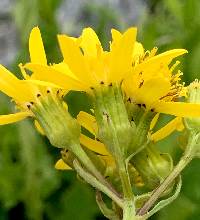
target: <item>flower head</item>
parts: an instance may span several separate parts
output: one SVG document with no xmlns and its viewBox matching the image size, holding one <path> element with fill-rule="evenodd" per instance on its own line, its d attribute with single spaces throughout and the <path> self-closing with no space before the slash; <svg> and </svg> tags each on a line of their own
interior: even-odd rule
<svg viewBox="0 0 200 220">
<path fill-rule="evenodd" d="M 137 28 L 130 28 L 123 34 L 121 34 L 121 39 L 115 40 L 116 31 L 112 30 L 113 41 L 111 42 L 110 51 L 105 51 L 102 47 L 100 42 L 96 34 L 92 28 L 85 28 L 79 38 L 75 38 L 65 35 L 59 35 L 58 38 L 61 50 L 63 55 L 64 61 L 56 66 L 57 65 L 53 66 L 56 68 L 57 74 L 54 74 L 54 79 L 51 78 L 53 71 L 52 70 L 45 74 L 45 81 L 53 82 L 58 85 L 65 88 L 69 88 L 70 83 L 73 90 L 79 90 L 90 91 L 91 88 L 96 88 L 102 85 L 109 85 L 113 83 L 120 83 L 130 72 L 132 68 L 133 56 L 133 51 L 138 50 L 138 45 L 136 41 L 136 36 Z M 38 70 L 47 72 L 47 68 L 42 65 L 38 65 L 37 63 L 32 63 L 30 64 L 26 64 L 26 68 L 27 68 L 33 71 Z M 60 77 L 63 79 L 61 83 Z"/>
<path fill-rule="evenodd" d="M 110 51 L 104 51 L 98 38 L 94 31 L 90 28 L 85 28 L 79 38 L 75 38 L 64 35 L 58 36 L 60 46 L 64 59 L 62 63 L 55 65 L 51 69 L 47 66 L 35 63 L 26 64 L 26 68 L 38 73 L 42 71 L 43 80 L 54 83 L 62 88 L 75 90 L 90 91 L 91 88 L 96 88 L 102 85 L 110 85 L 123 82 L 123 90 L 126 94 L 128 99 L 137 104 L 142 105 L 149 110 L 183 117 L 187 115 L 198 118 L 200 106 L 192 103 L 177 102 L 179 97 L 185 96 L 186 90 L 184 86 L 181 82 L 181 72 L 173 73 L 178 63 L 171 65 L 173 59 L 187 52 L 185 49 L 175 49 L 156 55 L 157 48 L 153 48 L 150 52 L 144 50 L 142 44 L 136 41 L 136 28 L 130 28 L 123 34 L 116 30 L 112 29 L 112 41 L 110 44 Z"/>
<path fill-rule="evenodd" d="M 18 79 L 17 77 L 4 67 L 0 64 L 0 90 L 10 97 L 15 101 L 17 109 L 21 111 L 14 114 L 0 116 L 0 124 L 6 124 L 15 122 L 23 119 L 29 116 L 33 116 L 34 115 L 30 108 L 34 105 L 40 105 L 41 99 L 42 97 L 51 95 L 60 98 L 62 94 L 58 93 L 59 89 L 54 86 L 50 86 L 54 84 L 46 83 L 41 81 L 37 81 L 38 85 L 32 83 L 32 79 L 33 80 L 37 79 L 34 73 L 30 76 L 27 74 L 21 64 L 19 66 L 21 70 L 22 75 L 25 80 Z M 32 31 L 30 35 L 29 43 L 29 47 L 31 62 L 42 63 L 40 64 L 47 65 L 46 55 L 45 53 L 43 44 L 40 33 L 39 28 L 35 27 Z"/>
<path fill-rule="evenodd" d="M 180 62 L 176 62 L 173 66 L 171 63 L 173 59 L 187 52 L 186 50 L 180 49 L 176 49 L 168 51 L 158 55 L 155 55 L 156 49 L 154 49 L 150 52 L 142 53 L 138 56 L 140 57 L 137 63 L 135 63 L 131 74 L 124 80 L 123 87 L 129 101 L 140 106 L 143 106 L 145 109 L 161 113 L 169 114 L 182 117 L 187 116 L 198 117 L 199 115 L 200 106 L 193 103 L 189 103 L 177 102 L 180 97 L 186 97 L 186 88 L 182 82 L 181 84 L 181 78 L 182 74 L 180 71 L 174 72 L 175 68 Z"/>
</svg>

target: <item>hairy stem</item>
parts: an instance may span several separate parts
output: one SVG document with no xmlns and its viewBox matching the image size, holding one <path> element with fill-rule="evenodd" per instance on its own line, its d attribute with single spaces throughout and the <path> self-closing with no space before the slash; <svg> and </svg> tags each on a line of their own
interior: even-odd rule
<svg viewBox="0 0 200 220">
<path fill-rule="evenodd" d="M 86 153 L 79 144 L 78 146 L 74 147 L 73 148 L 73 152 L 81 163 L 83 164 L 86 169 L 90 172 L 103 184 L 111 191 L 112 191 L 112 193 L 116 195 L 120 198 L 121 196 L 112 186 L 103 176 L 95 166 L 90 159 Z"/>
<path fill-rule="evenodd" d="M 83 169 L 77 160 L 74 160 L 74 167 L 77 172 L 84 180 L 97 189 L 101 191 L 107 195 L 110 198 L 114 201 L 122 208 L 123 208 L 123 201 L 114 193 L 106 186 L 100 182 L 93 176 L 89 173 Z"/>
</svg>

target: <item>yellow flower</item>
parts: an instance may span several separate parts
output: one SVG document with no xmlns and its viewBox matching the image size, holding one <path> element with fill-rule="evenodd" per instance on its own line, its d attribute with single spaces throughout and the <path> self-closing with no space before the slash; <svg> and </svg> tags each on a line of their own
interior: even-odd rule
<svg viewBox="0 0 200 220">
<path fill-rule="evenodd" d="M 144 107 L 145 109 L 167 114 L 183 117 L 187 116 L 194 117 L 198 117 L 200 114 L 200 105 L 190 103 L 176 102 L 179 97 L 184 97 L 186 93 L 186 89 L 182 83 L 180 83 L 182 73 L 179 70 L 175 75 L 173 72 L 178 63 L 177 61 L 171 68 L 169 66 L 174 58 L 183 54 L 187 52 L 186 50 L 178 49 L 168 51 L 159 55 L 155 55 L 156 50 L 154 48 L 153 52 L 150 52 L 148 56 L 145 56 L 145 53 L 141 53 L 139 61 L 135 64 L 131 74 L 124 81 L 123 87 L 129 101 Z"/>
<path fill-rule="evenodd" d="M 55 65 L 51 68 L 41 64 L 33 63 L 26 64 L 26 67 L 34 72 L 40 72 L 44 80 L 55 84 L 63 88 L 68 89 L 90 91 L 90 88 L 96 88 L 101 84 L 108 85 L 114 83 L 123 81 L 123 88 L 126 94 L 130 99 L 134 103 L 145 106 L 146 109 L 182 117 L 186 116 L 197 117 L 200 115 L 200 106 L 192 103 L 176 102 L 177 98 L 185 95 L 185 90 L 184 85 L 180 83 L 182 73 L 179 71 L 175 75 L 173 72 L 178 62 L 170 68 L 171 61 L 175 58 L 187 52 L 185 49 L 178 49 L 170 50 L 156 56 L 157 48 L 155 48 L 151 51 L 145 51 L 141 43 L 136 42 L 136 28 L 130 28 L 123 34 L 116 30 L 112 29 L 112 39 L 110 51 L 104 51 L 98 38 L 94 31 L 90 28 L 85 28 L 79 38 L 75 38 L 64 35 L 58 36 L 60 46 L 64 59 L 62 63 Z"/>
<path fill-rule="evenodd" d="M 54 84 L 46 83 L 42 81 L 44 72 L 39 71 L 35 70 L 31 76 L 27 75 L 21 63 L 19 66 L 21 70 L 23 76 L 25 80 L 21 80 L 16 77 L 5 68 L 2 66 L 0 66 L 0 90 L 12 98 L 15 102 L 18 110 L 21 110 L 15 114 L 3 115 L 0 116 L 0 125 L 16 122 L 22 120 L 27 117 L 30 116 L 35 118 L 34 112 L 32 110 L 32 106 L 40 106 L 42 97 L 51 96 L 56 99 L 61 99 L 62 94 L 60 89 L 56 88 Z M 62 68 L 62 65 L 48 66 L 43 44 L 39 28 L 35 27 L 32 31 L 30 35 L 29 42 L 29 47 L 31 62 L 36 63 L 52 70 Z M 104 145 L 100 142 L 92 139 L 82 134 L 81 133 L 80 140 L 81 144 L 91 150 L 101 155 L 104 155 L 104 159 L 106 160 L 108 153 Z M 45 133 L 38 122 L 35 120 L 35 125 L 38 129 L 38 131 L 44 135 Z M 65 169 L 67 166 L 60 160 L 56 166 L 62 167 L 64 165 Z M 66 109 L 67 107 L 64 102 L 63 104 Z M 70 169 L 69 165 L 67 169 Z"/>
<path fill-rule="evenodd" d="M 187 116 L 191 114 L 191 117 L 198 117 L 200 114 L 200 106 L 194 104 L 195 102 L 186 103 L 178 102 L 174 102 L 180 97 L 185 96 L 187 90 L 184 85 L 180 83 L 182 73 L 179 70 L 175 75 L 173 72 L 179 63 L 178 60 L 170 69 L 169 66 L 173 59 L 187 52 L 186 50 L 180 49 L 176 49 L 168 51 L 156 56 L 157 48 L 154 48 L 150 51 L 145 51 L 141 43 L 136 42 L 135 47 L 136 48 L 133 52 L 133 66 L 132 73 L 124 80 L 123 87 L 127 96 L 127 100 L 136 104 L 147 110 L 152 110 L 158 112 L 169 114 L 181 117 L 177 117 L 172 120 L 166 125 L 156 132 L 150 135 L 152 141 L 156 142 L 166 137 L 176 130 L 182 131 L 184 128 L 182 117 Z M 114 30 L 113 35 L 113 44 L 118 41 L 123 35 L 118 31 Z M 160 114 L 157 114 L 151 124 L 151 130 L 152 130 Z"/>
<path fill-rule="evenodd" d="M 16 122 L 24 119 L 29 116 L 35 116 L 31 110 L 32 105 L 40 105 L 40 101 L 43 96 L 51 95 L 60 98 L 61 94 L 57 92 L 60 91 L 52 84 L 43 82 L 38 80 L 35 73 L 30 76 L 27 74 L 21 64 L 19 66 L 21 70 L 23 76 L 25 80 L 21 80 L 16 77 L 4 67 L 0 64 L 0 90 L 10 97 L 15 101 L 18 112 L 13 114 L 3 115 L 0 116 L 0 124 L 7 124 Z M 29 42 L 29 50 L 30 54 L 31 62 L 38 63 L 43 65 L 47 65 L 47 61 L 41 36 L 39 28 L 35 27 L 32 31 L 30 35 Z M 37 79 L 37 85 L 31 82 Z M 48 87 L 51 86 L 53 87 Z"/>
<path fill-rule="evenodd" d="M 25 67 L 34 72 L 36 71 L 41 71 L 45 72 L 43 80 L 55 83 L 57 85 L 63 88 L 68 88 L 71 83 L 71 88 L 75 90 L 81 90 L 90 91 L 91 88 L 97 87 L 103 84 L 108 85 L 112 83 L 120 83 L 130 72 L 132 68 L 133 56 L 133 51 L 138 50 L 138 45 L 136 41 L 136 36 L 137 28 L 132 28 L 128 29 L 121 37 L 118 41 L 111 43 L 110 51 L 104 51 L 98 38 L 95 32 L 90 28 L 85 28 L 79 38 L 73 38 L 66 35 L 59 35 L 58 38 L 60 46 L 64 59 L 62 63 L 53 66 L 55 70 L 54 74 L 52 69 L 48 71 L 46 66 L 35 63 L 30 63 L 25 65 Z M 115 32 L 113 29 L 113 39 Z"/>
</svg>

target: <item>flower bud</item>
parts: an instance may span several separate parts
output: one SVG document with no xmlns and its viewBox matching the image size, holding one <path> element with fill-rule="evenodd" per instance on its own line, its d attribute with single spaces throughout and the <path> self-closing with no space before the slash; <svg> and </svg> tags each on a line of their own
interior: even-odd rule
<svg viewBox="0 0 200 220">
<path fill-rule="evenodd" d="M 150 189 L 154 189 L 169 175 L 173 168 L 173 164 L 171 156 L 167 154 L 161 154 L 159 150 L 155 148 L 155 147 L 152 142 L 143 150 L 132 158 L 130 162 L 132 163 L 137 170 L 141 176 L 144 182 L 144 185 Z"/>
<path fill-rule="evenodd" d="M 105 145 L 114 158 L 120 157 L 126 159 L 128 152 L 135 129 L 131 124 L 129 120 L 126 108 L 124 102 L 120 86 L 114 85 L 106 86 L 102 85 L 101 88 L 95 89 L 93 90 L 94 94 L 95 115 L 98 126 L 98 137 Z"/>
<path fill-rule="evenodd" d="M 31 109 L 40 125 L 44 131 L 49 140 L 52 145 L 60 148 L 64 148 L 69 147 L 69 150 L 72 146 L 79 145 L 80 131 L 80 127 L 76 119 L 72 118 L 71 116 L 66 109 L 66 108 L 63 104 L 62 100 L 50 93 L 50 90 L 48 95 L 44 97 L 40 97 L 40 102 L 39 102 L 31 107 Z"/>
<path fill-rule="evenodd" d="M 197 79 L 189 85 L 187 89 L 187 102 L 192 103 L 200 104 L 200 83 Z M 193 129 L 197 131 L 200 131 L 200 118 L 186 118 L 185 120 L 186 124 L 189 129 Z"/>
</svg>

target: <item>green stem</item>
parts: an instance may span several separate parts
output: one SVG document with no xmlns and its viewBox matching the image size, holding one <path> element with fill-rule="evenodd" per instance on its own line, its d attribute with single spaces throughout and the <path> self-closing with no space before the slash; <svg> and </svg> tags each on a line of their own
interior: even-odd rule
<svg viewBox="0 0 200 220">
<path fill-rule="evenodd" d="M 124 201 L 123 216 L 123 220 L 135 220 L 137 219 L 135 211 L 134 201 L 132 200 L 126 200 Z"/>
<path fill-rule="evenodd" d="M 154 192 L 151 197 L 147 201 L 142 208 L 138 211 L 137 215 L 141 215 L 139 216 L 145 215 L 148 211 L 160 197 L 163 192 L 168 188 L 179 175 L 182 171 L 191 161 L 194 157 L 195 146 L 196 140 L 196 134 L 193 132 L 191 132 L 190 135 L 188 142 L 188 144 L 184 153 L 184 154 L 178 163 L 173 170 L 169 175 Z"/>
<path fill-rule="evenodd" d="M 88 156 L 85 152 L 80 145 L 74 145 L 72 149 L 72 151 L 78 159 L 84 166 L 84 167 L 90 172 L 103 184 L 114 194 L 120 198 L 121 196 L 112 186 L 109 182 L 106 181 L 106 180 L 99 171 L 94 165 Z"/>
<path fill-rule="evenodd" d="M 128 173 L 124 163 L 119 164 L 119 162 L 118 160 L 119 174 L 122 184 L 123 194 L 125 199 L 132 200 L 133 200 L 134 196 L 133 194 L 131 185 Z"/>
<path fill-rule="evenodd" d="M 110 198 L 114 201 L 122 208 L 123 208 L 123 201 L 114 193 L 110 190 L 103 184 L 100 182 L 93 176 L 87 172 L 82 168 L 77 160 L 74 160 L 73 165 L 74 163 L 74 167 L 77 172 L 84 180 L 97 189 L 101 191 L 107 195 Z"/>
<path fill-rule="evenodd" d="M 121 180 L 123 192 L 124 198 L 123 216 L 123 220 L 134 220 L 135 218 L 135 211 L 134 198 L 134 194 L 133 194 L 131 185 L 128 172 L 126 168 L 125 162 L 122 159 L 118 158 L 118 163 L 119 175 Z"/>
</svg>

